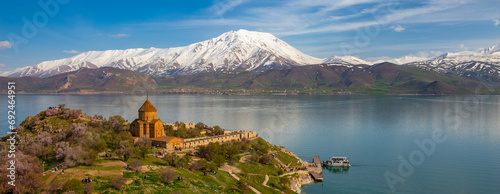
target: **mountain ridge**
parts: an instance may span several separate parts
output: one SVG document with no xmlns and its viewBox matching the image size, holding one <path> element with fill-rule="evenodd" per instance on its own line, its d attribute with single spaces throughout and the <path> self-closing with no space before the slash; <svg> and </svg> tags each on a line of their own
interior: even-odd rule
<svg viewBox="0 0 500 194">
<path fill-rule="evenodd" d="M 175 76 L 160 77 L 152 76 L 129 70 L 107 67 L 103 67 L 96 69 L 83 68 L 77 71 L 60 74 L 45 78 L 28 77 L 14 78 L 0 77 L 0 81 L 15 81 L 18 87 L 23 89 L 17 93 L 56 93 L 55 83 L 59 86 L 57 90 L 58 93 L 74 93 L 78 94 L 101 93 L 150 93 L 185 94 L 271 94 L 276 93 L 315 94 L 492 94 L 487 91 L 474 91 L 477 86 L 484 83 L 461 77 L 443 74 L 414 67 L 402 66 L 390 63 L 382 63 L 374 65 L 355 65 L 349 66 L 324 64 L 278 68 L 263 72 L 257 72 L 238 70 L 226 72 L 208 72 Z"/>
<path fill-rule="evenodd" d="M 37 77 L 47 77 L 61 73 L 77 70 L 83 67 L 90 68 L 95 68 L 107 66 L 135 71 L 148 74 L 162 76 L 206 72 L 211 72 L 235 70 L 264 71 L 278 67 L 287 67 L 322 63 L 322 59 L 312 57 L 303 53 L 271 34 L 244 30 L 230 31 L 215 38 L 193 44 L 183 47 L 178 47 L 162 49 L 156 48 L 142 49 L 144 48 L 120 50 L 90 51 L 68 58 L 50 61 L 45 61 L 34 66 L 19 68 L 10 72 L 5 72 L 1 75 L 12 77 L 34 76 Z"/>
</svg>

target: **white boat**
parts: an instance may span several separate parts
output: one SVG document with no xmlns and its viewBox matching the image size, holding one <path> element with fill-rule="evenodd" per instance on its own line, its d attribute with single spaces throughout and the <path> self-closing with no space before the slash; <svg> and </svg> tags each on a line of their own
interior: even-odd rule
<svg viewBox="0 0 500 194">
<path fill-rule="evenodd" d="M 322 164 L 324 166 L 344 167 L 349 167 L 351 166 L 347 157 L 332 157 L 326 161 L 323 161 Z"/>
</svg>

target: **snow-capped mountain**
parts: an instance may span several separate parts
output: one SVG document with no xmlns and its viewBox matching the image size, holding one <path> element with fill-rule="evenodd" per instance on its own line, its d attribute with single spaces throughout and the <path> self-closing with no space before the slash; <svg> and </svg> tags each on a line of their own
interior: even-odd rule
<svg viewBox="0 0 500 194">
<path fill-rule="evenodd" d="M 322 59 L 316 58 L 303 53 L 271 34 L 267 33 L 240 30 L 226 32 L 218 37 L 183 47 L 161 49 L 160 48 L 116 50 L 96 51 L 88 51 L 72 57 L 51 61 L 46 61 L 36 65 L 20 68 L 3 74 L 12 77 L 21 77 L 25 76 L 46 77 L 58 74 L 77 70 L 83 67 L 92 68 L 97 68 L 105 66 L 131 70 L 152 75 L 171 75 L 206 72 L 236 70 L 259 71 L 264 71 L 272 68 L 316 64 L 322 63 Z"/>
<path fill-rule="evenodd" d="M 324 59 L 323 62 L 324 64 L 328 64 L 345 65 L 363 65 L 361 64 L 368 65 L 372 65 L 373 63 L 363 60 L 353 56 L 335 56 Z"/>
<path fill-rule="evenodd" d="M 481 49 L 477 51 L 465 51 L 454 53 L 449 52 L 435 58 L 423 61 L 408 63 L 404 65 L 409 66 L 413 66 L 442 73 L 483 80 L 497 80 L 500 76 L 500 43 L 485 49 Z"/>
<path fill-rule="evenodd" d="M 400 65 L 413 62 L 428 60 L 428 58 L 420 57 L 413 55 L 409 55 L 398 58 L 394 58 L 384 57 L 384 59 L 381 59 L 373 61 L 372 63 L 375 64 L 386 62 L 388 62 Z"/>
</svg>

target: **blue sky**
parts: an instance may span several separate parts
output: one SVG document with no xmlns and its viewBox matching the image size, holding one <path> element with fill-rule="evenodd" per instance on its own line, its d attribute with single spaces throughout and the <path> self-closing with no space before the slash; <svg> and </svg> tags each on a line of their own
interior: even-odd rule
<svg viewBox="0 0 500 194">
<path fill-rule="evenodd" d="M 0 71 L 36 64 L 43 61 L 70 57 L 84 51 L 151 47 L 164 48 L 182 46 L 212 38 L 230 30 L 246 29 L 255 31 L 270 32 L 305 53 L 317 57 L 353 55 L 365 59 L 387 56 L 395 58 L 410 54 L 431 57 L 446 51 L 474 50 L 500 43 L 500 1 L 478 0 L 435 0 L 425 1 L 359 0 L 255 0 L 147 1 L 113 1 L 41 0 L 39 1 L 1 1 L 0 6 Z M 38 3 L 50 5 L 48 11 Z M 30 31 L 29 25 L 34 26 L 35 31 Z"/>
</svg>

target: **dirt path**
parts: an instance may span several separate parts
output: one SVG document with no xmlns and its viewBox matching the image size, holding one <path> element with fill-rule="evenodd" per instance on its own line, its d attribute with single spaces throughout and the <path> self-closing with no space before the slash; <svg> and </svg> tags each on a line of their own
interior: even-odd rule
<svg viewBox="0 0 500 194">
<path fill-rule="evenodd" d="M 257 194 L 261 194 L 262 193 L 253 187 L 249 185 L 248 185 L 251 190 Z M 234 173 L 229 173 L 232 177 L 239 181 L 240 179 L 240 178 L 233 174 Z"/>
<path fill-rule="evenodd" d="M 224 166 L 219 167 L 219 171 L 220 170 L 231 173 L 241 173 L 242 171 L 238 168 L 234 166 L 228 165 L 227 163 L 223 165 Z"/>
<path fill-rule="evenodd" d="M 265 179 L 263 183 L 261 184 L 264 186 L 268 187 L 267 184 L 268 180 L 269 182 L 269 177 L 266 173 L 265 178 Z"/>
</svg>

